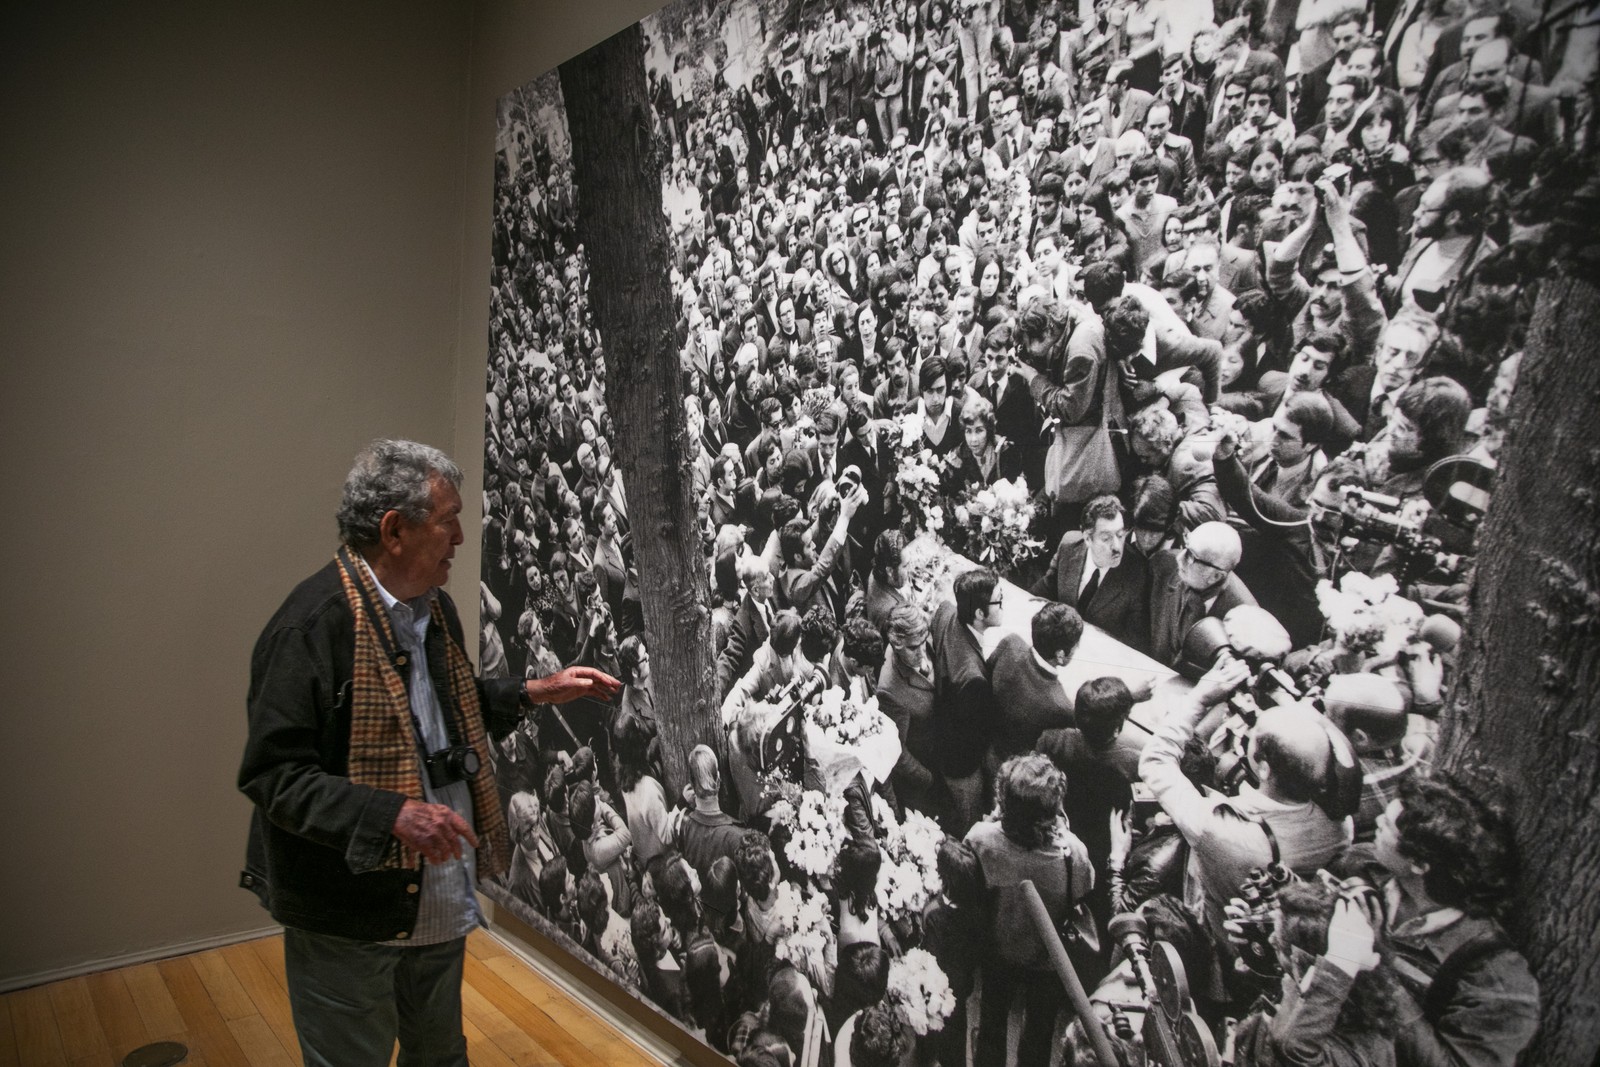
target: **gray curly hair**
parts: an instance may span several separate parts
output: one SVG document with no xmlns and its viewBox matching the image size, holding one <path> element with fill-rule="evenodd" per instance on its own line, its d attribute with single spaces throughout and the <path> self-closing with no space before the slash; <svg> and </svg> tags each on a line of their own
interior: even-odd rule
<svg viewBox="0 0 1600 1067">
<path fill-rule="evenodd" d="M 458 466 L 437 448 L 411 441 L 378 439 L 359 452 L 345 481 L 337 518 L 341 542 L 358 550 L 372 547 L 380 542 L 380 523 L 387 511 L 397 511 L 412 523 L 426 520 L 432 508 L 431 477 L 437 475 L 459 489 L 464 476 Z"/>
</svg>

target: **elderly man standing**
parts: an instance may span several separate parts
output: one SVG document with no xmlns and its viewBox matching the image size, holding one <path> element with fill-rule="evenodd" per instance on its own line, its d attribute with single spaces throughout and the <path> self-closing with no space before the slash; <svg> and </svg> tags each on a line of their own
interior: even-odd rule
<svg viewBox="0 0 1600 1067">
<path fill-rule="evenodd" d="M 583 666 L 529 681 L 475 678 L 452 600 L 443 592 L 456 546 L 462 543 L 460 469 L 437 449 L 407 441 L 378 440 L 359 455 L 346 481 L 338 516 L 342 544 L 334 560 L 296 587 L 268 624 L 254 649 L 248 702 L 249 734 L 237 781 L 256 805 L 242 885 L 256 892 L 285 931 L 286 972 L 295 1023 L 307 1067 L 387 1065 L 398 1036 L 401 1063 L 440 1067 L 467 1064 L 460 994 L 466 934 L 484 922 L 474 895 L 474 883 L 505 872 L 512 852 L 489 762 L 488 729 L 504 735 L 532 705 L 615 695 L 619 681 Z"/>
</svg>

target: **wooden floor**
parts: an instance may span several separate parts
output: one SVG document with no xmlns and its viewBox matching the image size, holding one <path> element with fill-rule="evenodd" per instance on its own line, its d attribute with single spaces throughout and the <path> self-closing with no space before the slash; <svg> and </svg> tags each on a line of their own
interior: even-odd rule
<svg viewBox="0 0 1600 1067">
<path fill-rule="evenodd" d="M 180 1041 L 191 1049 L 184 1067 L 299 1067 L 301 1061 L 286 992 L 281 937 L 272 937 L 187 956 L 66 980 L 0 996 L 0 1067 L 117 1067 L 130 1050 L 155 1040 Z M 656 1063 L 625 1037 L 547 981 L 480 930 L 469 937 L 463 997 L 464 1027 L 473 1067 L 642 1067 Z"/>
</svg>

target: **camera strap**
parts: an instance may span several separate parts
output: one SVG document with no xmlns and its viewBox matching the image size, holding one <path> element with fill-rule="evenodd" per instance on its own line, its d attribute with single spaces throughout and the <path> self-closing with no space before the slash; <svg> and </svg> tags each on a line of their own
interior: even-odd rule
<svg viewBox="0 0 1600 1067">
<path fill-rule="evenodd" d="M 410 698 L 410 683 L 411 653 L 399 645 L 386 611 L 375 603 L 348 549 L 341 546 L 338 555 L 339 561 L 359 596 L 385 655 L 407 689 L 407 708 L 413 727 L 413 736 L 421 759 L 426 767 L 429 755 L 423 729 Z M 456 747 L 462 744 L 455 719 L 443 705 L 435 684 L 435 699 L 439 704 L 449 747 Z"/>
</svg>

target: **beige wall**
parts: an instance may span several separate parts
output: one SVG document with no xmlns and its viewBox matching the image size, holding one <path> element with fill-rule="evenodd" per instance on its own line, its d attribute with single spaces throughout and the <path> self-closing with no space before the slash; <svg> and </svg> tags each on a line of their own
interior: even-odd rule
<svg viewBox="0 0 1600 1067">
<path fill-rule="evenodd" d="M 250 807 L 233 786 L 242 740 L 249 651 L 257 633 L 291 586 L 332 555 L 338 486 L 357 447 L 380 433 L 452 443 L 470 8 L 439 2 L 307 3 L 7 4 L 0 35 L 0 439 L 10 490 L 3 496 L 9 608 L 0 620 L 0 823 L 0 984 L 92 961 L 268 926 L 270 919 L 237 883 Z"/>
<path fill-rule="evenodd" d="M 337 490 L 353 452 L 374 435 L 407 435 L 447 447 L 480 483 L 495 99 L 504 92 L 651 11 L 656 2 L 314 2 L 61 5 L 31 0 L 0 15 L 0 439 L 10 480 L 3 526 L 10 581 L 21 586 L 0 623 L 0 805 L 7 831 L 0 849 L 0 988 L 93 963 L 261 929 L 270 919 L 236 883 L 250 811 L 235 786 L 250 646 L 284 594 L 332 553 Z M 477 539 L 470 537 L 458 560 L 456 585 L 469 628 L 476 616 Z"/>
</svg>

